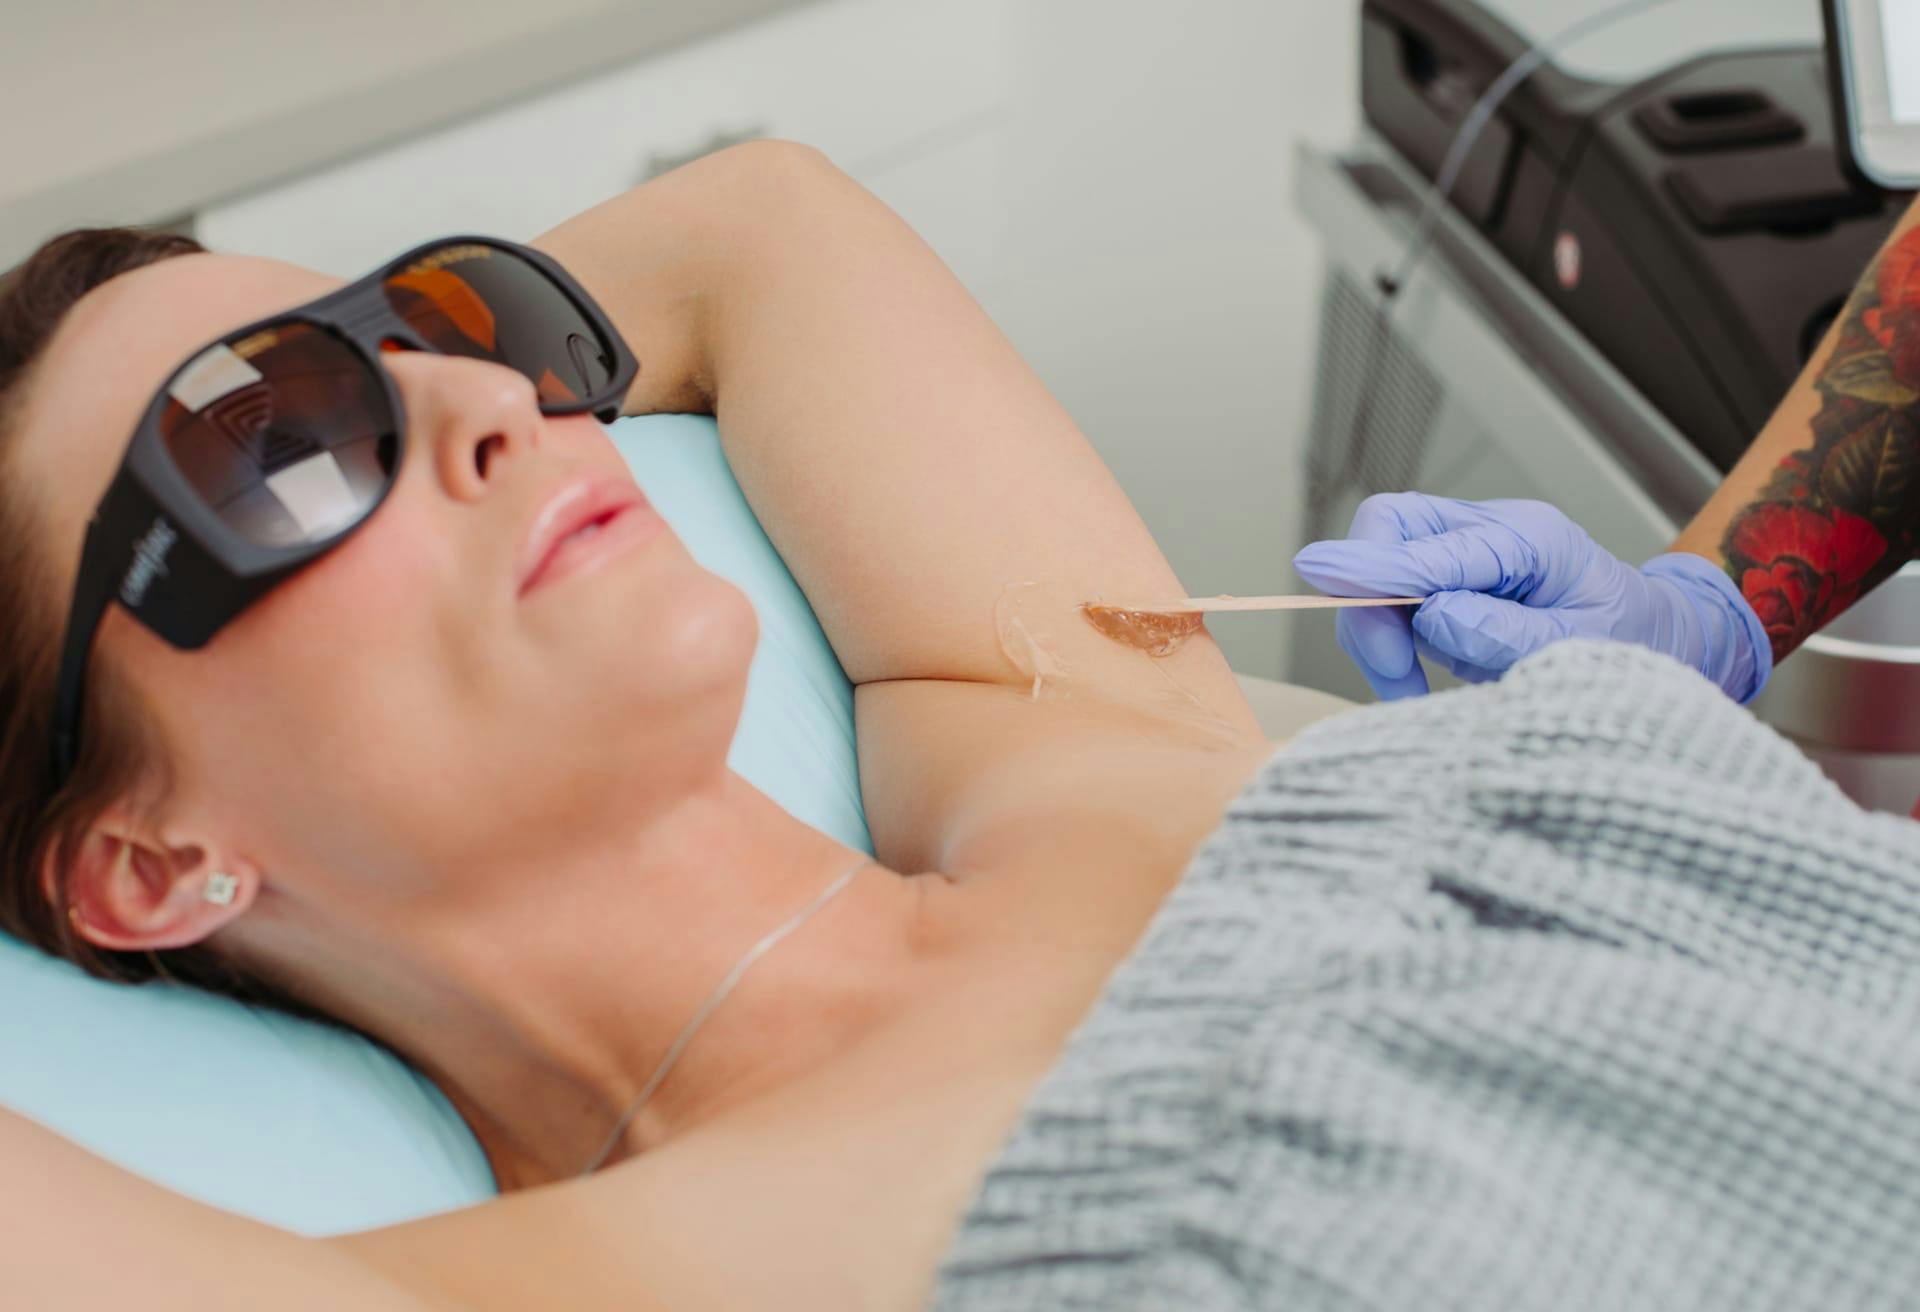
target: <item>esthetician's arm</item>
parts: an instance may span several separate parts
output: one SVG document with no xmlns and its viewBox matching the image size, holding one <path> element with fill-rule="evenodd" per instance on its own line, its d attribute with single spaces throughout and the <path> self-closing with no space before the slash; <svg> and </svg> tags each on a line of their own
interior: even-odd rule
<svg viewBox="0 0 1920 1312">
<path fill-rule="evenodd" d="M 880 858 L 901 869 L 950 868 L 965 831 L 977 838 L 1018 800 L 1033 822 L 1023 841 L 1055 827 L 1050 816 L 1095 794 L 1089 770 L 1121 774 L 1126 762 L 1053 714 L 1010 694 L 1023 680 L 1001 651 L 993 616 L 1008 582 L 1045 579 L 1073 596 L 1160 597 L 1188 595 L 1146 528 L 1085 437 L 950 271 L 900 218 L 811 148 L 767 141 L 725 151 L 630 191 L 538 239 L 600 298 L 643 362 L 630 410 L 712 410 L 739 484 L 809 600 L 855 685 L 864 799 Z M 1205 633 L 1172 659 L 1166 670 L 1250 744 L 1263 740 L 1218 648 Z M 1140 707 L 1170 696 L 1166 679 L 1144 658 L 1102 665 L 1098 651 L 1080 666 L 1102 684 L 1077 688 L 1090 727 L 1095 703 Z M 1116 796 L 1111 809 L 1150 813 L 1141 796 Z M 1188 851 L 1204 833 L 1167 836 Z M 1081 752 L 1040 769 L 1043 754 Z M 992 846 L 1017 847 L 1003 830 Z"/>
<path fill-rule="evenodd" d="M 1777 662 L 1915 556 L 1920 547 L 1920 205 L 1911 208 L 1859 285 L 1814 358 L 1745 456 L 1675 545 L 1725 567 L 1766 626 Z"/>
</svg>

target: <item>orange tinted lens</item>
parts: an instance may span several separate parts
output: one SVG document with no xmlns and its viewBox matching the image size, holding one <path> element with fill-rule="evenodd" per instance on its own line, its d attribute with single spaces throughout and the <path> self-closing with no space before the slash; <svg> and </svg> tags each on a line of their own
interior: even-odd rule
<svg viewBox="0 0 1920 1312">
<path fill-rule="evenodd" d="M 587 317 L 547 274 L 508 250 L 477 243 L 443 246 L 388 277 L 384 285 L 389 305 L 435 349 L 443 353 L 485 359 L 517 369 L 535 383 L 543 406 L 566 408 L 603 391 L 614 376 L 615 355 Z"/>
</svg>

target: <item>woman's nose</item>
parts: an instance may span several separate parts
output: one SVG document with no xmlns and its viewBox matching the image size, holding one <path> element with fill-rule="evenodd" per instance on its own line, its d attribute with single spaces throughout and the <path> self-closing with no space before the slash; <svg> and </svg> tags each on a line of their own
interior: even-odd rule
<svg viewBox="0 0 1920 1312">
<path fill-rule="evenodd" d="M 388 352 L 383 358 L 400 389 L 409 427 L 409 443 L 417 447 L 449 494 L 464 501 L 484 497 L 499 477 L 504 462 L 515 461 L 538 446 L 542 421 L 537 391 L 530 379 L 512 368 L 486 361 L 416 352 Z"/>
</svg>

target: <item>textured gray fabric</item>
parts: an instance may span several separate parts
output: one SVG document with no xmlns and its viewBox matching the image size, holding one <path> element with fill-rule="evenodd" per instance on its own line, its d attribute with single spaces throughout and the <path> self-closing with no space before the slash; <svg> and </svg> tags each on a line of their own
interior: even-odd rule
<svg viewBox="0 0 1920 1312">
<path fill-rule="evenodd" d="M 1920 824 L 1859 812 L 1793 748 L 1689 670 L 1629 646 L 1567 643 L 1522 664 L 1500 684 L 1354 712 L 1319 725 L 1266 765 L 1241 795 L 1038 1091 L 981 1187 L 944 1263 L 933 1304 L 944 1311 L 1042 1309 L 1840 1309 L 1920 1306 Z"/>
</svg>

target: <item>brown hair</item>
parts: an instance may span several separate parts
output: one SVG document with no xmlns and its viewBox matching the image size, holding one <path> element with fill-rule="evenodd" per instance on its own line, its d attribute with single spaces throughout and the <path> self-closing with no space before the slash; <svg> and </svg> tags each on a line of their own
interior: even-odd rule
<svg viewBox="0 0 1920 1312">
<path fill-rule="evenodd" d="M 133 688 L 108 661 L 96 656 L 90 665 L 82 712 L 83 730 L 75 772 L 57 791 L 51 777 L 53 703 L 68 600 L 44 551 L 47 536 L 11 465 L 26 393 L 41 355 L 70 308 L 87 292 L 124 272 L 204 249 L 189 236 L 121 227 L 74 230 L 51 239 L 0 280 L 0 635 L 0 803 L 0 929 L 103 978 L 132 983 L 166 978 L 305 1015 L 315 1014 L 289 994 L 204 945 L 157 953 L 102 950 L 76 935 L 68 919 L 66 879 L 88 831 L 109 806 L 167 778 L 165 751 Z M 51 902 L 42 889 L 41 871 L 50 864 L 55 873 Z"/>
</svg>

